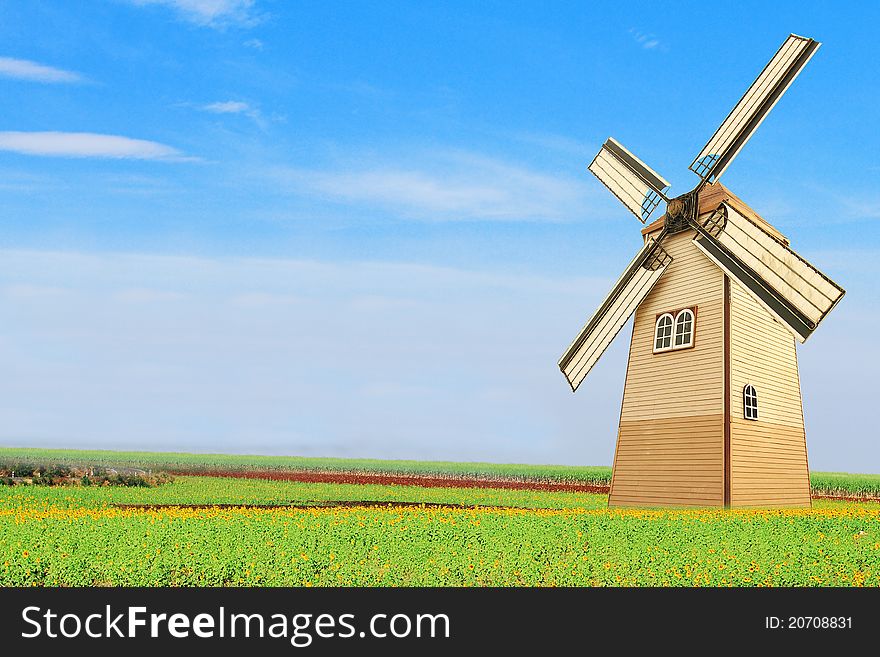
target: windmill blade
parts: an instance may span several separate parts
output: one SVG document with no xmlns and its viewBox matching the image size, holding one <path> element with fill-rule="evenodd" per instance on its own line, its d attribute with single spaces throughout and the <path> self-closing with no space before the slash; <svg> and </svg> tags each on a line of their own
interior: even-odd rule
<svg viewBox="0 0 880 657">
<path fill-rule="evenodd" d="M 664 193 L 670 184 L 610 136 L 604 144 L 588 168 L 643 224 L 661 201 L 668 201 Z"/>
<path fill-rule="evenodd" d="M 565 352 L 558 364 L 574 392 L 641 302 L 648 294 L 672 261 L 672 257 L 659 245 L 666 231 L 656 238 L 649 240 L 634 258 L 598 309 Z"/>
<path fill-rule="evenodd" d="M 797 76 L 821 44 L 815 40 L 791 34 L 786 40 L 689 167 L 705 181 L 716 180 L 720 177 L 779 99 Z"/>
<path fill-rule="evenodd" d="M 703 220 L 694 241 L 697 247 L 731 277 L 738 281 L 751 295 L 794 333 L 799 342 L 804 342 L 845 294 L 844 290 L 782 242 L 772 236 L 756 224 L 726 204 L 722 204 L 719 209 Z"/>
</svg>

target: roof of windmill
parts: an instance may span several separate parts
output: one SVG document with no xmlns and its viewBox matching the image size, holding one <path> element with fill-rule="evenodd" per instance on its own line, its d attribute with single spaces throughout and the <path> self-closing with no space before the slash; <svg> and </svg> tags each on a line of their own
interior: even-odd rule
<svg viewBox="0 0 880 657">
<path fill-rule="evenodd" d="M 788 245 L 788 239 L 774 227 L 722 184 L 718 181 L 705 186 L 700 192 L 699 203 L 701 213 L 711 211 L 723 202 L 728 204 L 741 214 L 752 220 L 768 233 Z M 665 214 L 658 219 L 642 229 L 642 234 L 646 235 L 661 229 L 665 222 Z"/>
</svg>

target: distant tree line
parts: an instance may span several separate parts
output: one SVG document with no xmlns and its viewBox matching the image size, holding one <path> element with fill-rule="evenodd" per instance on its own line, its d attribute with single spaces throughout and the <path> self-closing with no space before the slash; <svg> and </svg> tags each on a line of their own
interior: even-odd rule
<svg viewBox="0 0 880 657">
<path fill-rule="evenodd" d="M 68 485 L 93 486 L 152 487 L 173 481 L 173 477 L 165 472 L 157 472 L 127 468 L 118 470 L 113 468 L 82 466 L 74 466 L 18 462 L 16 463 L 0 463 L 0 485 L 5 486 L 33 485 L 40 486 L 64 486 Z"/>
</svg>

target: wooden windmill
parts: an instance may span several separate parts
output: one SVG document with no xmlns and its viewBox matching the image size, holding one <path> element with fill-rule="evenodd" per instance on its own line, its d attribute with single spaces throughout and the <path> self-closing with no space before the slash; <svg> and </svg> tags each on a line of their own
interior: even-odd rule
<svg viewBox="0 0 880 657">
<path fill-rule="evenodd" d="M 666 202 L 666 214 L 643 229 L 644 245 L 558 363 L 574 391 L 630 317 L 635 313 L 609 501 L 612 506 L 696 505 L 701 506 L 810 505 L 809 475 L 795 341 L 804 342 L 845 293 L 843 289 L 790 249 L 786 238 L 717 181 L 820 44 L 811 39 L 790 35 L 689 167 L 701 179 L 694 190 L 672 199 L 665 195 L 670 184 L 610 137 L 588 169 L 644 223 L 661 202 Z"/>
</svg>

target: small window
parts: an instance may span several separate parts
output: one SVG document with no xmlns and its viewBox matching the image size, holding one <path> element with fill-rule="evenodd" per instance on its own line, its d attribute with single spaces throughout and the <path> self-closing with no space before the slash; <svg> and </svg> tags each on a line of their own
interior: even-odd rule
<svg viewBox="0 0 880 657">
<path fill-rule="evenodd" d="M 747 384 L 743 390 L 744 416 L 745 419 L 754 420 L 758 420 L 758 404 L 756 390 L 751 384 Z"/>
<path fill-rule="evenodd" d="M 672 344 L 673 324 L 674 320 L 672 314 L 666 313 L 657 318 L 655 329 L 655 333 L 654 350 L 655 352 L 668 350 L 672 348 Z"/>
<path fill-rule="evenodd" d="M 657 316 L 655 330 L 653 349 L 654 353 L 665 352 L 673 350 L 693 348 L 694 344 L 696 312 L 696 306 L 669 312 L 665 312 Z"/>
<path fill-rule="evenodd" d="M 693 336 L 694 314 L 690 309 L 683 309 L 676 315 L 675 322 L 674 348 L 681 348 L 693 346 Z"/>
</svg>

